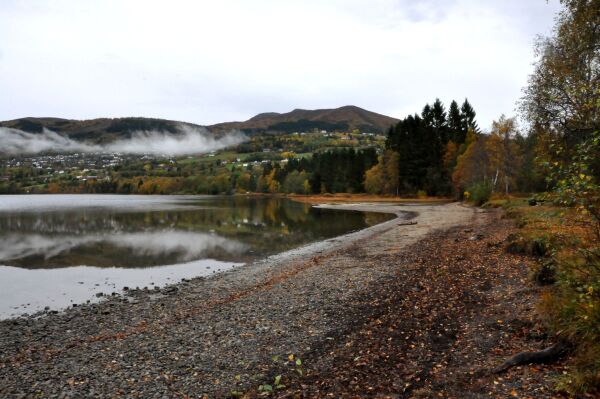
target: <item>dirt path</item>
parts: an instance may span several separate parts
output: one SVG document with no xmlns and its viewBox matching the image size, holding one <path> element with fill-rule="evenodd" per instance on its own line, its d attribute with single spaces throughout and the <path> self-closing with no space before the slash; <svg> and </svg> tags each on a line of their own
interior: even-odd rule
<svg viewBox="0 0 600 399">
<path fill-rule="evenodd" d="M 523 290 L 523 269 L 517 261 L 500 267 L 488 257 L 503 256 L 495 243 L 505 232 L 494 216 L 458 205 L 420 205 L 354 204 L 335 207 L 407 213 L 417 225 L 401 225 L 402 217 L 353 234 L 305 247 L 214 278 L 188 281 L 162 290 L 130 292 L 126 297 L 115 296 L 102 304 L 82 306 L 57 315 L 0 322 L 0 397 L 141 397 L 145 398 L 182 397 L 228 397 L 233 391 L 255 396 L 260 385 L 272 384 L 276 374 L 287 384 L 274 394 L 305 397 L 343 396 L 435 397 L 434 392 L 485 392 L 489 381 L 484 379 L 480 389 L 476 362 L 479 353 L 483 360 L 504 335 L 518 330 L 506 316 L 500 324 L 494 307 L 503 296 L 512 297 L 517 289 Z M 452 364 L 452 359 L 464 352 L 470 366 L 466 379 L 446 370 L 464 371 L 460 363 Z M 506 308 L 515 311 L 510 300 Z M 490 313 L 489 320 L 480 315 Z M 298 356 L 304 363 L 296 365 Z"/>
</svg>

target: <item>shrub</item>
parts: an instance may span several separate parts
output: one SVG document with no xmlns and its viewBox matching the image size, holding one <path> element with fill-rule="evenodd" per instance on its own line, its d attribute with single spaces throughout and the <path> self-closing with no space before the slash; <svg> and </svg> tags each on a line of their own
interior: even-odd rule
<svg viewBox="0 0 600 399">
<path fill-rule="evenodd" d="M 549 241 L 546 237 L 539 236 L 527 237 L 520 235 L 514 235 L 508 239 L 508 243 L 506 250 L 508 253 L 524 255 L 536 257 L 544 257 L 548 255 L 551 245 Z"/>
<path fill-rule="evenodd" d="M 475 205 L 479 206 L 483 204 L 489 200 L 492 193 L 492 188 L 490 184 L 483 182 L 479 182 L 481 183 L 476 183 L 472 185 L 468 188 L 469 196 L 469 200 L 473 202 Z"/>
<path fill-rule="evenodd" d="M 592 250 L 582 250 L 578 254 L 557 262 L 557 282 L 543 297 L 540 305 L 541 313 L 546 316 L 546 321 L 551 331 L 556 335 L 575 345 L 575 355 L 570 373 L 564 376 L 558 385 L 561 389 L 571 394 L 598 392 L 600 385 L 600 321 L 600 247 Z"/>
<path fill-rule="evenodd" d="M 541 286 L 551 285 L 556 282 L 556 266 L 553 260 L 551 259 L 549 260 L 545 260 L 537 263 L 532 267 L 531 274 L 531 279 Z"/>
</svg>

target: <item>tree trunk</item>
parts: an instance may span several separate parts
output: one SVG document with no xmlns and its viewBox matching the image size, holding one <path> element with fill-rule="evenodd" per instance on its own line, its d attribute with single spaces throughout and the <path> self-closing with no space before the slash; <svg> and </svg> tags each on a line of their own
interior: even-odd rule
<svg viewBox="0 0 600 399">
<path fill-rule="evenodd" d="M 497 167 L 495 175 L 492 182 L 493 182 L 493 191 L 495 191 L 498 179 L 499 174 L 499 170 Z"/>
</svg>

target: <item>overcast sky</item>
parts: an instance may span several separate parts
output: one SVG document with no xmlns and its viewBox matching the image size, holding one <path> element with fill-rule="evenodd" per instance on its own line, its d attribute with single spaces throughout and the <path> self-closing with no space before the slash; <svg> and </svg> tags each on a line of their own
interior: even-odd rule
<svg viewBox="0 0 600 399">
<path fill-rule="evenodd" d="M 164 118 L 206 124 L 235 120 L 245 120 L 262 111 L 286 112 L 296 108 L 332 108 L 350 104 L 399 118 L 419 110 L 438 96 L 445 104 L 468 97 L 478 114 L 479 125 L 485 128 L 502 113 L 512 115 L 534 60 L 532 45 L 537 34 L 549 34 L 559 5 L 558 0 L 304 0 L 295 1 L 275 0 L 156 1 L 140 0 L 61 0 L 35 1 L 1 0 L 0 5 L 0 120 L 29 116 L 51 116 L 80 119 L 100 117 L 139 116 Z"/>
</svg>

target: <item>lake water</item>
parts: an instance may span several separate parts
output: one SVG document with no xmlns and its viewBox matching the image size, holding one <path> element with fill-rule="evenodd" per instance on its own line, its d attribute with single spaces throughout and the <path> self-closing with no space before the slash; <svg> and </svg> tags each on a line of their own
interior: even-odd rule
<svg viewBox="0 0 600 399">
<path fill-rule="evenodd" d="M 125 288 L 162 286 L 188 278 L 210 275 L 237 267 L 246 263 L 313 242 L 344 234 L 389 220 L 392 216 L 386 214 L 314 208 L 309 205 L 278 198 L 206 196 L 127 196 L 105 195 L 0 195 L 0 318 L 11 317 L 44 309 L 61 309 L 76 303 L 96 300 L 98 293 L 108 294 Z"/>
</svg>

